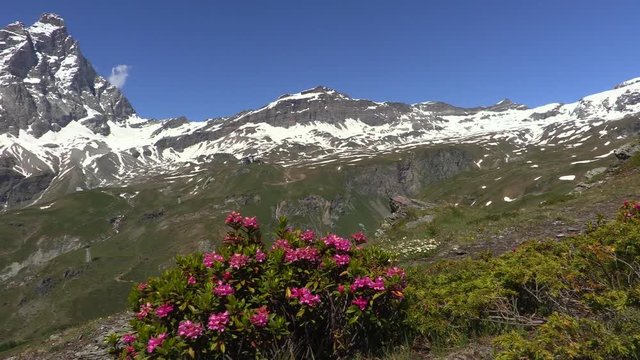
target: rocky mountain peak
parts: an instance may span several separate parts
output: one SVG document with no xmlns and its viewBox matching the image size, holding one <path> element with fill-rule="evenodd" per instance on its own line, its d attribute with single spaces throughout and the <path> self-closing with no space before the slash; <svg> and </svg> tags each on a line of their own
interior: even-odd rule
<svg viewBox="0 0 640 360">
<path fill-rule="evenodd" d="M 24 24 L 22 22 L 16 21 L 5 26 L 3 30 L 5 30 L 9 32 L 15 32 L 21 34 L 21 35 L 26 34 L 26 28 Z"/>
<path fill-rule="evenodd" d="M 27 28 L 27 30 L 35 42 L 39 42 L 46 41 L 50 39 L 54 39 L 58 41 L 66 40 L 70 42 L 76 42 L 72 38 L 67 39 L 68 35 L 66 26 L 64 20 L 56 14 L 46 13 L 41 16 L 40 19 L 31 26 Z M 52 50 L 53 44 L 47 48 L 42 50 Z"/>
<path fill-rule="evenodd" d="M 52 25 L 58 27 L 66 27 L 65 22 L 63 18 L 57 14 L 53 13 L 43 13 L 36 24 L 40 23 Z"/>
<path fill-rule="evenodd" d="M 486 110 L 495 111 L 499 112 L 500 111 L 512 110 L 513 109 L 522 110 L 527 109 L 526 105 L 514 103 L 511 99 L 505 98 L 503 99 L 492 106 L 486 108 Z"/>
<path fill-rule="evenodd" d="M 350 101 L 351 97 L 334 89 L 324 86 L 320 85 L 313 88 L 301 91 L 301 92 L 293 94 L 284 94 L 279 97 L 275 102 L 270 104 L 269 106 L 274 106 L 283 100 L 290 101 L 296 101 L 301 102 L 320 100 L 345 100 L 349 99 Z"/>
<path fill-rule="evenodd" d="M 0 30 L 0 134 L 8 132 L 17 135 L 23 129 L 37 138 L 50 131 L 58 131 L 73 121 L 78 121 L 95 133 L 106 135 L 110 132 L 108 121 L 121 122 L 136 112 L 120 91 L 98 75 L 90 63 L 81 53 L 79 43 L 69 35 L 63 18 L 56 14 L 45 13 L 32 26 L 26 27 L 17 21 Z"/>
<path fill-rule="evenodd" d="M 305 90 L 300 93 L 304 95 L 316 93 L 345 98 L 350 98 L 349 96 L 343 93 L 341 93 L 334 89 L 321 85 L 320 85 L 311 89 Z"/>
</svg>

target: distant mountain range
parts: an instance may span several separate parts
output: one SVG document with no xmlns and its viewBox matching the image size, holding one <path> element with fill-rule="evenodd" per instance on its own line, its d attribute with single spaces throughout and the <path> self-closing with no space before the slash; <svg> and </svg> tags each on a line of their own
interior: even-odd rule
<svg viewBox="0 0 640 360">
<path fill-rule="evenodd" d="M 0 205 L 6 208 L 33 204 L 53 193 L 58 195 L 96 187 L 131 184 L 162 174 L 170 175 L 188 164 L 205 164 L 221 154 L 230 154 L 229 160 L 252 156 L 273 164 L 310 166 L 336 161 L 358 161 L 363 158 L 423 145 L 472 143 L 487 147 L 498 146 L 498 139 L 522 149 L 531 146 L 580 146 L 594 128 L 603 136 L 615 126 L 615 121 L 640 112 L 640 78 L 625 81 L 611 90 L 588 96 L 572 104 L 555 103 L 533 108 L 506 100 L 488 107 L 462 108 L 440 102 L 409 104 L 356 99 L 332 89 L 321 86 L 294 94 L 286 94 L 261 108 L 227 117 L 194 123 L 183 117 L 163 120 L 151 120 L 140 117 L 120 91 L 97 73 L 81 52 L 77 41 L 69 35 L 63 19 L 56 14 L 45 14 L 34 24 L 28 27 L 17 21 L 0 30 Z M 474 160 L 481 167 L 482 158 Z"/>
</svg>

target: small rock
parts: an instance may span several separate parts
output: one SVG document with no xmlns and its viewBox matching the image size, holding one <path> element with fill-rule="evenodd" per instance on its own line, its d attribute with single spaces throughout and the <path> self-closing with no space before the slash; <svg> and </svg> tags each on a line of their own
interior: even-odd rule
<svg viewBox="0 0 640 360">
<path fill-rule="evenodd" d="M 556 233 L 556 238 L 563 238 L 567 236 L 563 233 L 558 233 L 557 235 Z"/>
<path fill-rule="evenodd" d="M 468 253 L 464 250 L 457 248 L 459 247 L 456 247 L 452 248 L 453 253 L 454 253 L 459 256 L 464 255 Z"/>
</svg>

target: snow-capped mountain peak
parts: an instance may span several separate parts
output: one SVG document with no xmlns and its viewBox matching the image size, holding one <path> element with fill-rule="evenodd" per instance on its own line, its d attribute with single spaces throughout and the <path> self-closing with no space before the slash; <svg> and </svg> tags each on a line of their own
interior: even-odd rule
<svg viewBox="0 0 640 360">
<path fill-rule="evenodd" d="M 20 23 L 14 23 L 0 30 L 0 132 L 10 132 L 16 135 L 21 130 L 25 130 L 37 138 L 49 131 L 58 131 L 73 121 L 81 121 L 94 132 L 105 134 L 109 132 L 108 121 L 122 121 L 135 113 L 130 104 L 117 89 L 96 73 L 92 66 L 82 55 L 78 42 L 68 34 L 64 21 L 60 16 L 53 14 L 44 14 L 34 25 L 27 27 Z"/>
</svg>

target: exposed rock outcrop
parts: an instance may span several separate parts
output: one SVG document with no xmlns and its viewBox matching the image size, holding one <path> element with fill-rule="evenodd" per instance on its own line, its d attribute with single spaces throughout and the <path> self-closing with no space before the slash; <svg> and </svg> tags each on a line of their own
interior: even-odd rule
<svg viewBox="0 0 640 360">
<path fill-rule="evenodd" d="M 19 130 L 27 131 L 37 138 L 49 131 L 57 131 L 72 121 L 80 121 L 91 130 L 104 135 L 109 134 L 108 121 L 122 121 L 136 112 L 118 89 L 96 73 L 93 67 L 81 53 L 78 42 L 69 35 L 63 19 L 54 14 L 44 14 L 36 23 L 27 28 L 21 23 L 12 23 L 0 31 L 0 134 L 7 132 L 17 135 Z"/>
</svg>

